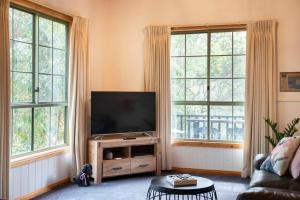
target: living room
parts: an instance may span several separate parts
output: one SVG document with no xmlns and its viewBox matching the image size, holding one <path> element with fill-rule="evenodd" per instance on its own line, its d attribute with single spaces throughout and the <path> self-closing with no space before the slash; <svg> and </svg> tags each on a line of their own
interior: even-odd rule
<svg viewBox="0 0 300 200">
<path fill-rule="evenodd" d="M 297 120 L 300 116 L 299 70 L 300 56 L 300 27 L 298 23 L 300 16 L 300 2 L 296 0 L 211 0 L 125 0 L 0 0 L 0 39 L 0 61 L 1 65 L 0 92 L 0 149 L 0 199 L 159 199 L 159 191 L 149 193 L 150 189 L 163 187 L 151 187 L 153 179 L 175 174 L 189 174 L 211 184 L 208 194 L 195 195 L 195 199 L 300 199 L 299 184 L 291 171 L 294 165 L 299 168 L 297 157 L 298 137 L 288 145 L 288 158 L 282 169 L 274 168 L 270 173 L 270 164 L 265 156 L 256 157 L 257 154 L 274 153 L 274 146 L 284 144 L 287 139 L 292 139 L 299 134 Z M 107 116 L 116 110 L 115 102 L 112 96 L 105 103 L 99 98 L 112 93 L 117 99 L 123 95 L 135 95 L 137 102 L 144 94 L 151 99 L 138 113 L 153 122 L 151 126 L 135 127 L 129 119 L 124 130 L 102 130 L 94 116 L 108 109 Z M 153 155 L 153 159 L 147 158 L 137 167 L 148 168 L 140 173 L 127 172 L 105 176 L 105 162 L 117 162 L 119 157 L 129 160 L 128 166 L 132 169 L 134 157 L 141 153 Z M 83 164 L 92 164 L 92 173 L 89 187 L 79 187 L 71 181 L 81 172 Z M 168 192 L 181 191 L 184 187 L 176 187 Z M 273 131 L 281 132 L 277 138 Z M 288 136 L 279 143 L 282 135 Z M 203 192 L 196 185 L 195 191 Z M 113 165 L 115 171 L 122 170 Z M 193 197 L 192 193 L 184 199 Z M 163 197 L 171 195 L 162 193 Z"/>
</svg>

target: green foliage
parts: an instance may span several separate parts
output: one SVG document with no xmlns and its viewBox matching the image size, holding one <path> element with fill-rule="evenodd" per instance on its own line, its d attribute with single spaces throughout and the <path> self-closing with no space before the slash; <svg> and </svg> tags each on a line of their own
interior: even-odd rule
<svg viewBox="0 0 300 200">
<path fill-rule="evenodd" d="M 300 119 L 300 118 L 296 118 L 289 122 L 282 132 L 279 130 L 278 125 L 276 122 L 274 122 L 268 118 L 266 118 L 265 121 L 271 128 L 275 135 L 276 139 L 276 140 L 269 136 L 265 136 L 265 137 L 272 146 L 275 147 L 280 140 L 285 137 L 291 137 L 298 131 L 296 127 L 295 126 L 299 123 Z"/>
<path fill-rule="evenodd" d="M 65 116 L 67 107 L 63 104 L 66 102 L 66 88 L 67 68 L 66 64 L 67 52 L 67 27 L 65 24 L 41 17 L 15 8 L 9 8 L 10 47 L 11 73 L 12 105 L 21 104 L 27 108 L 12 108 L 11 156 L 25 154 L 34 151 L 57 146 L 65 143 Z M 61 104 L 60 106 L 48 106 L 41 104 L 43 102 Z M 39 92 L 34 93 L 33 89 L 39 86 Z M 34 41 L 38 42 L 34 45 Z"/>
</svg>

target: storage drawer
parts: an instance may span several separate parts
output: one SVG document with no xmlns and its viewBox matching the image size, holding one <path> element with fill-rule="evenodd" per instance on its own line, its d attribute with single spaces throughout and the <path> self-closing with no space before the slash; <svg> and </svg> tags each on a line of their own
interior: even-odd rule
<svg viewBox="0 0 300 200">
<path fill-rule="evenodd" d="M 109 177 L 121 175 L 130 174 L 130 159 L 123 159 L 119 160 L 104 160 L 103 163 L 103 177 Z"/>
<path fill-rule="evenodd" d="M 137 173 L 148 172 L 155 171 L 156 169 L 156 157 L 152 156 L 153 157 L 140 157 L 132 158 L 131 161 L 131 172 L 132 174 Z"/>
</svg>

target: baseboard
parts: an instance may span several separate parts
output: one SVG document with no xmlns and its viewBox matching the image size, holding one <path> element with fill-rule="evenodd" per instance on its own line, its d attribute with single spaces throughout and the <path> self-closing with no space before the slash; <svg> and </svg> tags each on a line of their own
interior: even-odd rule
<svg viewBox="0 0 300 200">
<path fill-rule="evenodd" d="M 173 167 L 172 170 L 173 171 L 177 173 L 181 173 L 198 174 L 213 174 L 217 175 L 234 176 L 241 176 L 241 172 L 237 171 L 230 171 L 218 170 L 202 169 L 186 168 Z"/>
<path fill-rule="evenodd" d="M 62 179 L 45 187 L 39 189 L 33 192 L 27 194 L 20 197 L 17 197 L 16 200 L 27 200 L 32 199 L 48 192 L 64 185 L 65 184 L 70 182 L 70 178 L 68 177 L 63 179 Z"/>
</svg>

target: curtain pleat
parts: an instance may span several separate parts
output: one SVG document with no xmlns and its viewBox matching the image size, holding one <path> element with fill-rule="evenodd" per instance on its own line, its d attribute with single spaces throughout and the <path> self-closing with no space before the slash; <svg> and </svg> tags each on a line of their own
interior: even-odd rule
<svg viewBox="0 0 300 200">
<path fill-rule="evenodd" d="M 89 81 L 88 73 L 89 75 L 88 54 L 88 20 L 79 17 L 75 17 L 72 22 L 70 38 L 70 56 L 69 61 L 70 65 L 69 78 L 69 128 L 70 140 L 72 152 L 72 166 L 71 177 L 73 177 L 80 172 L 82 165 L 86 163 L 87 151 L 86 153 L 87 145 L 88 125 L 89 85 Z"/>
<path fill-rule="evenodd" d="M 265 122 L 263 118 L 269 118 L 275 121 L 277 120 L 276 114 L 277 110 L 277 78 L 276 43 L 276 22 L 272 20 L 267 20 L 265 21 L 261 21 L 249 23 L 247 26 L 247 58 L 246 81 L 246 93 L 245 116 L 246 125 L 245 126 L 244 149 L 244 156 L 242 175 L 244 177 L 250 176 L 253 171 L 253 160 L 256 154 L 261 153 L 268 153 L 270 149 L 269 145 L 264 136 L 273 136 L 272 131 Z"/>
<path fill-rule="evenodd" d="M 10 57 L 9 52 L 10 48 L 9 43 L 9 0 L 0 0 L 0 199 L 9 199 L 9 135 L 10 113 Z"/>
<path fill-rule="evenodd" d="M 156 92 L 156 131 L 160 139 L 161 152 L 162 168 L 164 170 L 169 170 L 172 168 L 171 159 L 171 147 L 170 114 L 171 110 L 170 109 L 170 71 L 169 66 L 170 60 L 169 56 L 170 52 L 170 28 L 167 26 L 150 26 L 145 28 L 144 55 L 144 87 L 145 91 L 152 91 Z"/>
</svg>

